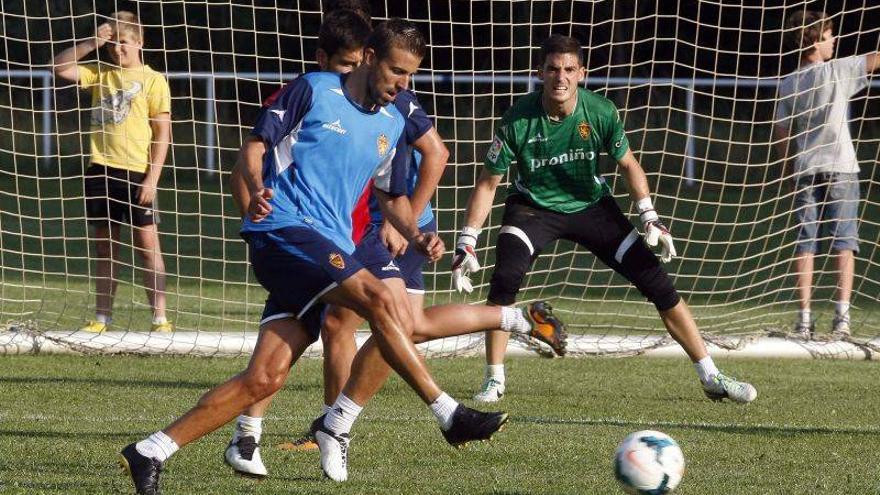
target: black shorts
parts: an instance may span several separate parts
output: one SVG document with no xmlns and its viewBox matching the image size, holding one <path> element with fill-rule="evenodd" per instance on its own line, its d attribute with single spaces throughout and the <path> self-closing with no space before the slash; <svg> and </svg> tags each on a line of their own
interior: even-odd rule
<svg viewBox="0 0 880 495">
<path fill-rule="evenodd" d="M 669 277 L 657 258 L 622 212 L 612 197 L 606 196 L 594 205 L 580 212 L 568 214 L 559 213 L 535 206 L 522 195 L 515 194 L 508 197 L 497 244 L 496 264 L 491 280 L 488 301 L 497 305 L 513 305 L 526 274 L 545 246 L 559 239 L 569 240 L 582 246 L 594 254 L 608 266 L 634 284 L 639 291 L 661 311 L 674 307 L 680 299 Z"/>
<path fill-rule="evenodd" d="M 87 217 L 90 223 L 97 224 L 105 223 L 109 220 L 121 223 L 127 223 L 133 226 L 143 226 L 155 224 L 159 224 L 159 216 L 155 200 L 152 205 L 142 206 L 137 204 L 137 192 L 146 174 L 92 163 L 86 171 L 84 185 Z"/>
</svg>

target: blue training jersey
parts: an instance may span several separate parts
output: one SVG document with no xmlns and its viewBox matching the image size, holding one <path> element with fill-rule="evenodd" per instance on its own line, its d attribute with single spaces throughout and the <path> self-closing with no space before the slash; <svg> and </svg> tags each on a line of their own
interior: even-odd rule
<svg viewBox="0 0 880 495">
<path fill-rule="evenodd" d="M 401 145 L 397 150 L 394 159 L 394 167 L 407 170 L 406 182 L 407 186 L 406 194 L 411 197 L 414 191 L 417 180 L 422 157 L 420 153 L 413 148 L 413 144 L 434 126 L 429 116 L 425 113 L 413 92 L 409 91 L 398 92 L 393 104 L 405 119 L 405 125 Z M 374 195 L 370 197 L 370 215 L 372 223 L 382 223 L 383 217 Z M 418 227 L 424 227 L 434 219 L 430 201 L 421 213 L 417 221 Z"/>
<path fill-rule="evenodd" d="M 274 195 L 270 200 L 273 210 L 265 219 L 256 223 L 245 217 L 241 232 L 269 231 L 292 226 L 310 226 L 350 254 L 355 249 L 352 238 L 352 209 L 372 177 L 374 186 L 393 195 L 405 194 L 407 169 L 393 160 L 398 146 L 402 146 L 405 120 L 395 106 L 390 104 L 373 111 L 365 110 L 350 99 L 344 85 L 345 77 L 337 73 L 317 72 L 304 75 L 289 83 L 262 109 L 252 132 L 267 144 L 263 165 L 264 186 L 273 189 Z"/>
</svg>

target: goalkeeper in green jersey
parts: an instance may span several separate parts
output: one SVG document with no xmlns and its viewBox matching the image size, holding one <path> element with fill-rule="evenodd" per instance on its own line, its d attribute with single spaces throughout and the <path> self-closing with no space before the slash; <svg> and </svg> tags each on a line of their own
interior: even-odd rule
<svg viewBox="0 0 880 495">
<path fill-rule="evenodd" d="M 629 281 L 655 305 L 668 332 L 682 346 L 694 364 L 706 395 L 713 400 L 730 399 L 741 404 L 753 401 L 757 395 L 755 387 L 720 373 L 709 355 L 690 310 L 680 296 L 649 246 L 661 246 L 660 258 L 666 262 L 676 255 L 672 237 L 654 210 L 645 173 L 631 151 L 618 112 L 611 101 L 578 86 L 586 78 L 581 46 L 577 39 L 554 34 L 542 44 L 537 75 L 543 82 L 543 88 L 521 98 L 506 112 L 490 146 L 482 170 L 467 205 L 465 226 L 459 236 L 452 266 L 452 278 L 457 291 L 472 291 L 469 274 L 481 269 L 474 251 L 482 225 L 490 211 L 497 186 L 513 162 L 518 176 L 509 190 L 496 250 L 496 265 L 490 282 L 489 305 L 512 306 L 526 274 L 545 246 L 561 238 L 580 244 Z M 597 167 L 600 151 L 614 158 L 637 206 L 646 235 L 644 240 L 618 207 Z M 503 360 L 508 338 L 506 332 L 487 332 L 487 377 L 475 400 L 493 403 L 501 398 L 505 386 Z"/>
</svg>

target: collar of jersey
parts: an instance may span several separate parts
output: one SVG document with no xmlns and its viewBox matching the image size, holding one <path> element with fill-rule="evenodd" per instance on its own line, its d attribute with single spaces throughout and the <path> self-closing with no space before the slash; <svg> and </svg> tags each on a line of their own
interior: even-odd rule
<svg viewBox="0 0 880 495">
<path fill-rule="evenodd" d="M 543 106 L 543 102 L 542 95 L 539 95 L 538 101 L 538 105 L 547 121 L 552 125 L 559 125 L 563 124 L 566 120 L 573 116 L 576 111 L 580 98 L 579 88 L 576 92 L 576 98 L 575 111 L 560 120 L 555 120 L 550 117 L 546 110 Z"/>
<path fill-rule="evenodd" d="M 341 88 L 342 92 L 345 97 L 353 107 L 362 113 L 370 115 L 378 113 L 382 107 L 378 107 L 377 110 L 372 111 L 364 108 L 358 103 L 351 98 L 345 84 L 349 74 L 339 74 Z M 389 105 L 394 103 L 392 101 Z"/>
</svg>

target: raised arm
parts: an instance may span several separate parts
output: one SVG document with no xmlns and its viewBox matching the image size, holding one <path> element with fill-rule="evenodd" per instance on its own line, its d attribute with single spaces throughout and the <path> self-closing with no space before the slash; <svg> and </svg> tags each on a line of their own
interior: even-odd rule
<svg viewBox="0 0 880 495">
<path fill-rule="evenodd" d="M 53 60 L 53 69 L 55 76 L 70 81 L 75 82 L 79 82 L 79 71 L 77 62 L 91 52 L 103 46 L 107 41 L 111 39 L 113 33 L 110 24 L 104 23 L 99 26 L 97 30 L 94 38 L 80 42 L 56 55 Z"/>
<path fill-rule="evenodd" d="M 866 55 L 866 71 L 870 73 L 876 71 L 880 68 L 880 52 L 875 52 Z"/>
</svg>

